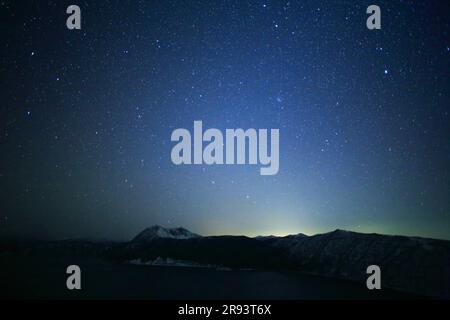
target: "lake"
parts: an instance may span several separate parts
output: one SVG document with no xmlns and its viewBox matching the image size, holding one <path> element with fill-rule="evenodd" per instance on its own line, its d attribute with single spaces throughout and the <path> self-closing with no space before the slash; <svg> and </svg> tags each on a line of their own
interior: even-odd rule
<svg viewBox="0 0 450 320">
<path fill-rule="evenodd" d="M 215 269 L 180 267 L 164 267 L 118 264 L 97 259 L 73 257 L 56 258 L 41 256 L 4 256 L 0 257 L 0 297 L 18 299 L 177 299 L 181 300 L 194 299 L 354 299 L 410 299 L 418 297 L 385 289 L 370 291 L 364 286 L 355 283 L 289 272 L 258 271 L 246 270 L 220 271 Z M 66 290 L 66 266 L 77 263 L 81 269 L 81 290 Z"/>
</svg>

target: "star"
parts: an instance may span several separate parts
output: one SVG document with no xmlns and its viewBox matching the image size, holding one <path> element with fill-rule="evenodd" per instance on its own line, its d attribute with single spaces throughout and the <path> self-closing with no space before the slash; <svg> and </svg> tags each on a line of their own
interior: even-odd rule
<svg viewBox="0 0 450 320">
<path fill-rule="evenodd" d="M 81 34 L 66 30 L 64 10 L 57 18 L 53 9 L 35 20 L 7 19 L 9 31 L 3 38 L 2 71 L 10 83 L 0 88 L 9 108 L 1 115 L 6 125 L 0 132 L 0 139 L 11 151 L 2 161 L 2 182 L 16 176 L 20 191 L 5 202 L 10 221 L 17 222 L 17 232 L 45 222 L 50 236 L 83 235 L 116 228 L 116 236 L 132 236 L 137 227 L 166 222 L 197 230 L 206 235 L 224 230 L 239 234 L 264 230 L 273 225 L 299 232 L 308 224 L 312 232 L 336 229 L 336 223 L 349 222 L 348 228 L 361 224 L 368 232 L 383 232 L 447 238 L 450 232 L 445 213 L 450 212 L 450 205 L 443 195 L 450 176 L 448 168 L 448 77 L 443 67 L 448 64 L 450 45 L 445 38 L 448 29 L 447 18 L 427 2 L 420 4 L 410 0 L 408 15 L 396 15 L 404 11 L 400 3 L 389 4 L 389 10 L 396 23 L 390 23 L 386 32 L 372 32 L 366 28 L 367 15 L 364 7 L 339 2 L 247 1 L 239 5 L 210 5 L 194 1 L 175 11 L 171 2 L 163 1 L 156 8 L 147 1 L 140 1 L 125 12 L 116 6 L 93 2 L 88 11 L 103 13 L 93 21 L 85 20 Z M 195 120 L 202 120 L 206 128 L 215 128 L 223 132 L 229 128 L 280 129 L 280 170 L 276 176 L 261 178 L 253 165 L 176 166 L 170 161 L 173 145 L 171 133 Z M 373 213 L 369 208 L 375 203 L 383 204 L 373 225 L 364 218 Z M 63 35 L 62 46 L 55 46 L 55 38 L 41 36 L 55 33 L 55 20 Z M 33 19 L 36 11 L 24 6 L 21 15 Z M 427 25 L 424 12 L 436 12 L 432 24 Z M 418 201 L 416 193 L 424 184 L 428 192 Z M 27 206 L 20 206 L 21 194 L 29 196 Z M 61 214 L 70 215 L 71 225 L 62 223 Z M 238 219 L 229 219 L 228 213 L 241 213 Z M 51 201 L 56 189 L 61 200 Z M 86 191 L 89 197 L 84 201 L 80 201 Z M 49 202 L 38 201 L 42 195 Z M 99 194 L 98 202 L 90 198 Z"/>
</svg>

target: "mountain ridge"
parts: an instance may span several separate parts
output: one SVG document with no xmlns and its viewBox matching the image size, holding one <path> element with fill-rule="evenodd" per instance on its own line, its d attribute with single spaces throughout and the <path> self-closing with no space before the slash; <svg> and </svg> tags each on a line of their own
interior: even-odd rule
<svg viewBox="0 0 450 320">
<path fill-rule="evenodd" d="M 417 237 L 356 232 L 337 229 L 330 232 L 309 236 L 300 234 L 281 237 L 271 236 L 260 236 L 252 238 L 241 236 L 227 236 L 199 237 L 183 239 L 152 238 L 152 242 L 146 242 L 136 246 L 134 241 L 125 251 L 130 259 L 141 259 L 146 262 L 159 257 L 194 261 L 199 263 L 234 268 L 256 268 L 282 270 L 292 270 L 309 274 L 352 281 L 364 284 L 368 276 L 366 272 L 368 265 L 378 265 L 381 269 L 383 287 L 424 295 L 448 298 L 450 289 L 450 241 L 446 240 Z"/>
<path fill-rule="evenodd" d="M 28 242 L 0 241 L 0 253 L 39 252 L 53 256 L 65 255 L 70 256 L 76 255 L 93 256 L 116 262 L 129 264 L 133 261 L 148 265 L 181 262 L 199 266 L 215 266 L 219 268 L 267 270 L 278 271 L 289 271 L 357 282 L 364 286 L 368 276 L 366 271 L 368 266 L 377 265 L 381 268 L 382 280 L 382 287 L 431 297 L 450 298 L 450 241 L 430 238 L 362 233 L 337 229 L 330 232 L 309 236 L 300 234 L 281 237 L 271 236 L 248 237 L 244 236 L 202 236 L 183 228 L 165 228 L 156 225 L 146 228 L 129 241 L 121 242 L 98 243 L 84 240 L 74 241 L 66 240 L 62 241 Z"/>
<path fill-rule="evenodd" d="M 181 227 L 173 228 L 165 228 L 161 226 L 157 225 L 152 226 L 147 228 L 142 231 L 131 240 L 131 242 L 150 241 L 159 238 L 165 238 L 182 240 L 185 239 L 200 238 L 201 236 Z"/>
</svg>

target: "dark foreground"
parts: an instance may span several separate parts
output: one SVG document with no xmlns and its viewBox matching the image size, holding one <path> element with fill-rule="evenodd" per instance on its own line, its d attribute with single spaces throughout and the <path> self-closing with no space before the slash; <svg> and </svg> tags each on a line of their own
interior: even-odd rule
<svg viewBox="0 0 450 320">
<path fill-rule="evenodd" d="M 350 282 L 298 274 L 290 272 L 249 271 L 243 270 L 223 271 L 201 268 L 171 267 L 155 267 L 118 264 L 96 259 L 66 257 L 52 258 L 43 256 L 27 255 L 15 256 L 7 255 L 0 257 L 0 298 L 5 299 L 186 299 L 416 299 L 416 296 L 388 290 L 370 291 L 363 286 Z M 82 290 L 70 291 L 66 289 L 66 267 L 72 264 L 80 265 L 82 273 Z"/>
</svg>

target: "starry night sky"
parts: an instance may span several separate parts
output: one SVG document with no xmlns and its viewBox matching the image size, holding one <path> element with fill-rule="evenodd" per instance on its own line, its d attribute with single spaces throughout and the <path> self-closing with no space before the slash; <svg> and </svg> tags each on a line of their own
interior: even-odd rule
<svg viewBox="0 0 450 320">
<path fill-rule="evenodd" d="M 147 226 L 158 224 L 168 227 L 182 226 L 204 235 L 227 234 L 249 235 L 329 232 L 337 228 L 365 232 L 412 235 L 450 239 L 450 78 L 449 11 L 444 1 L 122 1 L 22 1 L 0 2 L 1 39 L 0 174 L 0 234 L 22 237 L 58 238 L 77 237 L 128 239 Z M 193 120 L 202 120 L 204 128 L 280 128 L 280 170 L 276 176 L 260 176 L 259 165 L 193 165 L 175 166 L 171 161 L 171 132 L 178 127 L 193 130 Z M 80 5 L 82 13 L 82 30 L 69 31 L 66 27 L 66 7 L 71 4 Z M 369 31 L 366 27 L 366 7 L 371 4 L 380 5 L 382 15 L 382 30 Z"/>
</svg>

